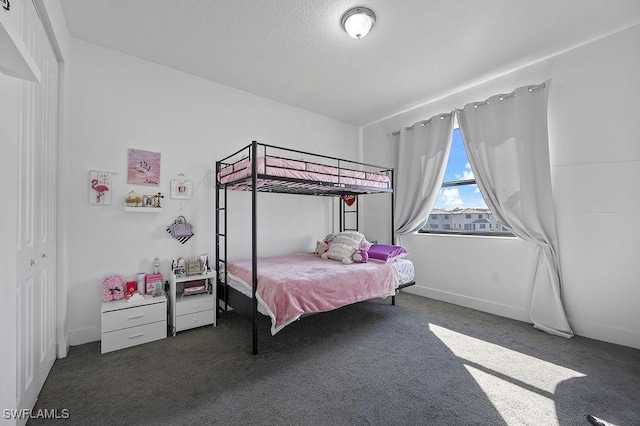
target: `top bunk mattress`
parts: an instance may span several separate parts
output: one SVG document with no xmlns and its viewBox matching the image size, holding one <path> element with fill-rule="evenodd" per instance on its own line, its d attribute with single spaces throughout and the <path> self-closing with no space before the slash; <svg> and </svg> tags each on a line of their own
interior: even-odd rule
<svg viewBox="0 0 640 426">
<path fill-rule="evenodd" d="M 351 187 L 356 192 L 370 192 L 371 189 L 380 191 L 391 190 L 391 180 L 387 173 L 363 171 L 325 165 L 316 163 L 270 156 L 256 158 L 256 173 L 261 176 L 258 180 L 258 187 L 264 187 L 269 185 L 272 177 L 278 184 L 291 188 L 293 192 L 299 185 L 305 185 L 305 190 L 315 190 L 321 192 L 328 187 Z M 218 174 L 218 181 L 222 184 L 237 190 L 251 190 L 252 159 L 246 158 L 235 163 L 221 168 Z"/>
</svg>

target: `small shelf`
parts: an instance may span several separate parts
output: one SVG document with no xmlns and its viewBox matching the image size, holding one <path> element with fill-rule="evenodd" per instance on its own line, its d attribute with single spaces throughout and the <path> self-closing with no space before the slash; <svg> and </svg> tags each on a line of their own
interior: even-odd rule
<svg viewBox="0 0 640 426">
<path fill-rule="evenodd" d="M 175 281 L 176 283 L 181 282 L 185 282 L 198 280 L 205 279 L 211 279 L 216 277 L 215 273 L 211 272 L 211 273 L 204 274 L 184 275 L 175 275 Z"/>
<path fill-rule="evenodd" d="M 126 212 L 162 212 L 162 207 L 128 207 L 128 206 L 124 208 Z"/>
<path fill-rule="evenodd" d="M 200 326 L 209 325 L 216 326 L 216 302 L 217 298 L 215 282 L 216 274 L 214 273 L 178 276 L 170 272 L 169 303 L 169 323 L 174 337 L 177 332 Z M 200 280 L 204 281 L 204 285 L 211 293 L 207 291 L 202 293 L 183 295 L 180 288 L 179 283 L 186 283 Z"/>
</svg>

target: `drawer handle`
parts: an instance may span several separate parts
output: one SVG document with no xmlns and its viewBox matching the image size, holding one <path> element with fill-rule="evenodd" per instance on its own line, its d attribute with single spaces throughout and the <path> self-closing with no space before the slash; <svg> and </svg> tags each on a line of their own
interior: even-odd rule
<svg viewBox="0 0 640 426">
<path fill-rule="evenodd" d="M 145 335 L 142 333 L 134 335 L 128 337 L 129 339 L 140 338 L 138 337 L 142 337 Z"/>
<path fill-rule="evenodd" d="M 129 320 L 134 319 L 141 318 L 145 315 L 141 314 L 137 314 L 139 315 L 133 315 L 128 317 Z"/>
</svg>

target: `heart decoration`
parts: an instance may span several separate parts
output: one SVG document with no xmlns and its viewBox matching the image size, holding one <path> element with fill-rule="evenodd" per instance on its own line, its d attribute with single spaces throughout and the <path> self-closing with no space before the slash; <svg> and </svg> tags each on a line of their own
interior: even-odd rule
<svg viewBox="0 0 640 426">
<path fill-rule="evenodd" d="M 352 195 L 343 195 L 341 198 L 347 206 L 351 206 L 355 203 L 356 199 L 356 196 Z"/>
</svg>

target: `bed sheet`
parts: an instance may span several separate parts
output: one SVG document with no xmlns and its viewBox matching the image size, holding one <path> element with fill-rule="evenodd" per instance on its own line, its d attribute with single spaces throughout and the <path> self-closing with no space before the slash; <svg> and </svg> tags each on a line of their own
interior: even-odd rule
<svg viewBox="0 0 640 426">
<path fill-rule="evenodd" d="M 309 181 L 334 183 L 338 185 L 343 184 L 386 189 L 390 187 L 390 178 L 385 174 L 338 168 L 319 164 L 273 157 L 259 157 L 256 165 L 258 173 L 279 177 L 291 178 Z M 227 166 L 221 170 L 218 177 L 221 183 L 233 182 L 251 176 L 251 162 L 248 158 L 233 165 Z M 259 185 L 265 182 L 260 180 Z"/>
<path fill-rule="evenodd" d="M 329 311 L 350 304 L 373 298 L 393 296 L 400 283 L 398 271 L 390 264 L 370 262 L 361 264 L 357 263 L 346 265 L 340 262 L 322 259 L 311 253 L 297 253 L 292 255 L 262 258 L 258 259 L 258 287 L 256 295 L 260 311 L 272 318 L 271 334 L 275 334 L 287 325 L 306 314 Z M 251 291 L 251 260 L 228 263 L 228 276 L 231 285 L 234 281 L 244 287 L 243 292 L 250 297 Z"/>
</svg>

